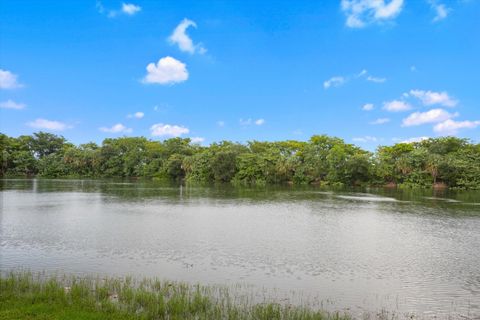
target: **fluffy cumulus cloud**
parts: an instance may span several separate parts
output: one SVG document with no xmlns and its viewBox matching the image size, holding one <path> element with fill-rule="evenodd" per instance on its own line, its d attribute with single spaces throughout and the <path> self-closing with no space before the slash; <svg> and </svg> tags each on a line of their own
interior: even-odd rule
<svg viewBox="0 0 480 320">
<path fill-rule="evenodd" d="M 364 143 L 371 142 L 375 142 L 379 140 L 375 137 L 371 136 L 365 136 L 363 137 L 356 137 L 352 139 L 355 142 L 360 142 Z"/>
<path fill-rule="evenodd" d="M 347 81 L 344 77 L 340 76 L 335 76 L 331 78 L 325 81 L 324 80 L 323 86 L 326 90 L 327 89 L 331 87 L 338 87 L 342 85 Z"/>
<path fill-rule="evenodd" d="M 362 109 L 364 111 L 370 111 L 374 109 L 374 105 L 370 103 L 368 103 L 364 105 L 363 104 Z"/>
<path fill-rule="evenodd" d="M 480 126 L 480 121 L 456 121 L 449 119 L 435 125 L 434 127 L 434 131 L 439 134 L 444 135 L 455 135 L 457 134 L 459 129 L 473 129 L 479 126 Z"/>
<path fill-rule="evenodd" d="M 117 124 L 116 124 L 111 127 L 103 127 L 99 128 L 100 131 L 110 133 L 131 133 L 133 130 L 131 128 L 127 128 L 127 127 L 120 123 L 119 123 Z"/>
<path fill-rule="evenodd" d="M 189 27 L 193 27 L 196 28 L 197 26 L 195 22 L 186 18 L 180 22 L 180 23 L 174 30 L 168 39 L 170 43 L 178 46 L 180 50 L 192 54 L 196 53 L 203 54 L 207 51 L 201 43 L 197 44 L 194 44 L 191 38 L 186 32 Z"/>
<path fill-rule="evenodd" d="M 458 101 L 449 95 L 446 91 L 440 92 L 436 92 L 428 90 L 429 91 L 421 90 L 410 90 L 410 92 L 405 94 L 406 97 L 411 96 L 416 98 L 420 100 L 425 106 L 438 105 L 449 107 L 455 107 L 458 103 Z"/>
<path fill-rule="evenodd" d="M 122 3 L 122 7 L 121 11 L 126 14 L 129 15 L 133 15 L 141 11 L 141 7 L 137 5 L 129 3 Z"/>
<path fill-rule="evenodd" d="M 189 133 L 189 129 L 183 126 L 173 125 L 158 123 L 159 124 L 155 124 L 150 128 L 151 134 L 152 136 L 169 137 L 178 137 L 184 134 L 188 134 Z"/>
<path fill-rule="evenodd" d="M 62 131 L 66 129 L 73 127 L 62 122 L 49 120 L 41 118 L 39 118 L 35 120 L 27 123 L 27 125 L 33 128 L 38 129 L 56 131 Z"/>
<path fill-rule="evenodd" d="M 412 109 L 411 105 L 403 101 L 399 100 L 392 100 L 394 101 L 384 102 L 384 104 L 383 109 L 390 112 L 398 112 L 407 111 L 411 109 Z"/>
<path fill-rule="evenodd" d="M 422 136 L 420 137 L 414 137 L 406 139 L 399 141 L 402 143 L 413 143 L 420 142 L 426 140 L 427 140 L 430 138 L 426 136 Z"/>
<path fill-rule="evenodd" d="M 361 28 L 372 23 L 390 20 L 396 17 L 401 11 L 403 6 L 404 0 L 341 0 L 341 9 L 346 16 L 346 26 L 353 28 Z"/>
<path fill-rule="evenodd" d="M 25 104 L 21 103 L 18 103 L 10 99 L 6 101 L 0 103 L 0 108 L 5 109 L 9 109 L 20 110 L 25 108 Z"/>
<path fill-rule="evenodd" d="M 191 139 L 191 143 L 196 144 L 200 144 L 206 140 L 202 137 L 191 137 L 193 138 L 189 138 Z"/>
<path fill-rule="evenodd" d="M 375 120 L 371 122 L 370 123 L 370 124 L 375 125 L 379 125 L 384 124 L 390 122 L 390 119 L 388 118 L 380 118 Z"/>
<path fill-rule="evenodd" d="M 147 74 L 143 80 L 144 83 L 165 85 L 179 83 L 187 80 L 189 76 L 187 69 L 185 64 L 169 56 L 160 59 L 157 63 L 151 63 L 146 66 Z"/>
<path fill-rule="evenodd" d="M 10 89 L 14 89 L 22 87 L 22 83 L 21 85 L 17 80 L 18 76 L 7 70 L 0 69 L 0 89 L 6 89 L 6 90 Z"/>
<path fill-rule="evenodd" d="M 140 119 L 144 117 L 144 113 L 142 112 L 136 112 L 133 114 L 129 114 L 128 113 L 127 118 L 133 118 Z"/>
<path fill-rule="evenodd" d="M 437 123 L 445 121 L 454 117 L 458 116 L 458 112 L 453 114 L 448 112 L 443 109 L 432 109 L 425 112 L 415 112 L 409 115 L 407 118 L 403 119 L 402 126 L 414 126 L 431 123 Z"/>
</svg>

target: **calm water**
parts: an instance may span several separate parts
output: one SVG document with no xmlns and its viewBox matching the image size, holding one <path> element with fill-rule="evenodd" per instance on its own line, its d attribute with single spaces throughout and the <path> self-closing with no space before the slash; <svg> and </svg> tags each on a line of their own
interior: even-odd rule
<svg viewBox="0 0 480 320">
<path fill-rule="evenodd" d="M 294 296 L 305 302 L 320 301 L 328 309 L 347 309 L 354 313 L 384 309 L 401 313 L 413 312 L 423 317 L 453 315 L 480 316 L 480 192 L 470 192 L 397 191 L 389 190 L 336 191 L 314 188 L 233 188 L 229 186 L 205 187 L 168 186 L 151 182 L 123 182 L 80 180 L 1 180 L 0 248 L 0 271 L 22 268 L 38 271 L 97 274 L 149 276 L 208 284 L 242 284 L 258 292 L 273 292 L 278 297 L 290 299 Z"/>
</svg>

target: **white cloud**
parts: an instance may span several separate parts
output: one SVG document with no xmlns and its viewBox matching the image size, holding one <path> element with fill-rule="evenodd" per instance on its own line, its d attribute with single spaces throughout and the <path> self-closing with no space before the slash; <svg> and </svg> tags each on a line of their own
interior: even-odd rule
<svg viewBox="0 0 480 320">
<path fill-rule="evenodd" d="M 262 119 L 253 120 L 250 118 L 246 119 L 240 119 L 239 121 L 240 125 L 244 126 L 248 126 L 254 124 L 259 126 L 264 124 L 266 120 Z"/>
<path fill-rule="evenodd" d="M 27 125 L 33 128 L 39 129 L 43 129 L 55 131 L 62 131 L 64 130 L 72 127 L 62 122 L 49 120 L 45 119 L 39 118 L 35 120 L 27 123 Z"/>
<path fill-rule="evenodd" d="M 436 92 L 428 90 L 429 91 L 419 90 L 411 90 L 406 96 L 410 95 L 421 100 L 422 103 L 427 106 L 438 104 L 442 106 L 451 107 L 455 107 L 458 103 L 458 101 L 448 95 L 447 91 L 440 92 Z"/>
<path fill-rule="evenodd" d="M 323 85 L 324 89 L 327 89 L 331 87 L 339 87 L 343 85 L 352 80 L 356 80 L 357 79 L 362 78 L 368 81 L 378 83 L 382 83 L 386 81 L 387 80 L 386 78 L 376 77 L 369 75 L 368 74 L 368 70 L 364 69 L 362 71 L 356 74 L 345 76 L 336 76 L 332 77 L 324 82 Z"/>
<path fill-rule="evenodd" d="M 17 103 L 10 99 L 6 101 L 0 103 L 0 108 L 5 109 L 11 109 L 20 110 L 25 108 L 25 104 L 21 103 Z"/>
<path fill-rule="evenodd" d="M 178 137 L 184 134 L 188 134 L 189 133 L 189 129 L 185 127 L 176 125 L 172 125 L 159 123 L 155 124 L 150 128 L 152 137 L 153 136 L 161 136 Z"/>
<path fill-rule="evenodd" d="M 384 0 L 370 0 L 369 2 L 372 4 L 375 9 L 375 15 L 374 13 L 375 18 L 380 19 L 388 19 L 393 18 L 399 14 L 402 9 L 403 4 L 403 0 L 393 0 L 387 1 L 387 3 L 386 4 Z"/>
<path fill-rule="evenodd" d="M 133 15 L 141 11 L 141 7 L 137 5 L 133 4 L 126 3 L 122 3 L 122 12 L 128 15 Z"/>
<path fill-rule="evenodd" d="M 97 1 L 96 4 L 97 11 L 101 14 L 105 14 L 110 18 L 114 18 L 122 14 L 131 16 L 141 11 L 141 7 L 137 5 L 129 3 L 122 3 L 122 5 L 120 9 L 116 10 L 112 10 L 106 9 L 103 5 L 101 1 Z"/>
<path fill-rule="evenodd" d="M 386 80 L 386 78 L 376 77 L 372 76 L 368 76 L 367 79 L 367 81 L 378 83 L 384 83 Z"/>
<path fill-rule="evenodd" d="M 133 130 L 130 128 L 125 127 L 123 124 L 119 123 L 118 123 L 109 128 L 110 127 L 103 127 L 99 128 L 100 131 L 110 133 L 131 133 Z"/>
<path fill-rule="evenodd" d="M 403 119 L 402 126 L 413 126 L 420 125 L 428 123 L 436 123 L 444 121 L 452 118 L 458 116 L 458 113 L 452 114 L 442 109 L 432 109 L 426 112 L 415 112 L 409 115 L 407 118 Z"/>
<path fill-rule="evenodd" d="M 142 112 L 136 112 L 133 114 L 129 114 L 128 113 L 127 118 L 133 118 L 140 119 L 144 117 L 144 113 Z"/>
<path fill-rule="evenodd" d="M 193 138 L 189 138 L 191 139 L 191 143 L 194 144 L 200 144 L 206 140 L 202 137 L 191 137 Z"/>
<path fill-rule="evenodd" d="M 143 80 L 144 83 L 153 83 L 165 85 L 179 83 L 187 80 L 189 76 L 187 69 L 185 64 L 169 56 L 159 59 L 157 64 L 153 63 L 149 63 L 146 68 L 147 74 Z"/>
<path fill-rule="evenodd" d="M 446 135 L 453 135 L 457 134 L 458 130 L 461 129 L 467 128 L 469 129 L 473 129 L 480 125 L 480 121 L 457 121 L 459 122 L 449 119 L 435 125 L 434 127 L 434 131 L 439 134 Z"/>
<path fill-rule="evenodd" d="M 365 69 L 364 68 L 361 72 L 356 75 L 357 78 L 360 77 L 364 76 L 369 72 Z"/>
<path fill-rule="evenodd" d="M 362 110 L 365 111 L 370 111 L 374 109 L 374 105 L 370 103 L 366 103 L 368 104 L 363 105 Z"/>
<path fill-rule="evenodd" d="M 383 109 L 388 111 L 391 112 L 397 112 L 406 111 L 412 109 L 411 105 L 403 101 L 397 100 L 392 100 L 394 101 L 384 102 L 384 104 Z"/>
<path fill-rule="evenodd" d="M 384 124 L 390 122 L 390 119 L 388 118 L 380 118 L 373 121 L 369 123 L 373 125 L 377 125 Z"/>
<path fill-rule="evenodd" d="M 431 7 L 435 12 L 435 16 L 433 20 L 433 22 L 436 22 L 445 19 L 448 15 L 450 11 L 450 9 L 448 8 L 443 4 L 435 0 L 429 0 Z"/>
<path fill-rule="evenodd" d="M 167 104 L 163 103 L 159 104 L 158 104 L 153 107 L 153 110 L 156 112 L 167 112 L 167 110 L 171 107 Z"/>
<path fill-rule="evenodd" d="M 413 143 L 420 142 L 426 140 L 427 140 L 430 138 L 426 136 L 422 136 L 420 137 L 414 137 L 407 139 L 401 141 L 401 143 Z"/>
<path fill-rule="evenodd" d="M 375 142 L 379 140 L 375 137 L 371 136 L 365 136 L 363 137 L 356 137 L 352 139 L 355 142 L 360 142 L 364 143 L 369 142 Z"/>
<path fill-rule="evenodd" d="M 324 80 L 323 86 L 326 90 L 327 89 L 333 86 L 334 87 L 338 87 L 342 85 L 347 81 L 344 77 L 340 76 L 335 76 L 331 78 L 325 81 Z"/>
<path fill-rule="evenodd" d="M 389 20 L 394 18 L 401 12 L 404 0 L 341 0 L 341 8 L 347 18 L 346 23 L 347 26 L 353 28 L 361 28 L 371 23 Z"/>
<path fill-rule="evenodd" d="M 224 127 L 225 126 L 225 122 L 223 121 L 218 121 L 217 124 L 219 127 Z"/>
<path fill-rule="evenodd" d="M 180 50 L 185 52 L 189 52 L 191 54 L 198 53 L 203 54 L 207 51 L 201 43 L 195 45 L 192 40 L 186 32 L 186 30 L 190 27 L 198 28 L 195 22 L 186 18 L 180 22 L 180 23 L 174 30 L 168 39 L 171 44 L 177 44 Z"/>
<path fill-rule="evenodd" d="M 0 69 L 0 89 L 15 89 L 24 86 L 17 81 L 18 76 L 7 70 Z"/>
</svg>

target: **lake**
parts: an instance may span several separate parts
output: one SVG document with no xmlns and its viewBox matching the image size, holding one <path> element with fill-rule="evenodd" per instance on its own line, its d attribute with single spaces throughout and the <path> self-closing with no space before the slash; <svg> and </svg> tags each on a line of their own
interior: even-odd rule
<svg viewBox="0 0 480 320">
<path fill-rule="evenodd" d="M 151 276 L 194 283 L 236 286 L 260 295 L 288 301 L 318 304 L 328 310 L 344 310 L 356 314 L 386 309 L 400 314 L 414 313 L 423 317 L 444 316 L 480 316 L 480 191 L 391 190 L 387 189 L 332 190 L 316 187 L 273 187 L 243 188 L 221 185 L 208 187 L 177 185 L 145 181 L 9 179 L 1 181 L 0 250 L 0 271 L 23 269 L 84 275 L 132 275 L 136 277 Z"/>
</svg>

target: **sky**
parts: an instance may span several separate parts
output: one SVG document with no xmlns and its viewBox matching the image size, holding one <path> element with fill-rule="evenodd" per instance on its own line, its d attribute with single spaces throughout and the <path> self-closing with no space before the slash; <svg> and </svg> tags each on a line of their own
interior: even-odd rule
<svg viewBox="0 0 480 320">
<path fill-rule="evenodd" d="M 204 145 L 223 140 L 243 142 L 254 140 L 308 140 L 313 134 L 328 134 L 373 151 L 377 146 L 449 135 L 480 141 L 480 0 L 321 0 L 275 1 L 233 0 L 229 1 L 167 0 L 160 1 L 130 0 L 34 1 L 2 0 L 0 13 L 0 131 L 12 137 L 42 131 L 58 134 L 77 144 L 124 136 L 144 136 L 154 140 L 185 136 Z"/>
</svg>

